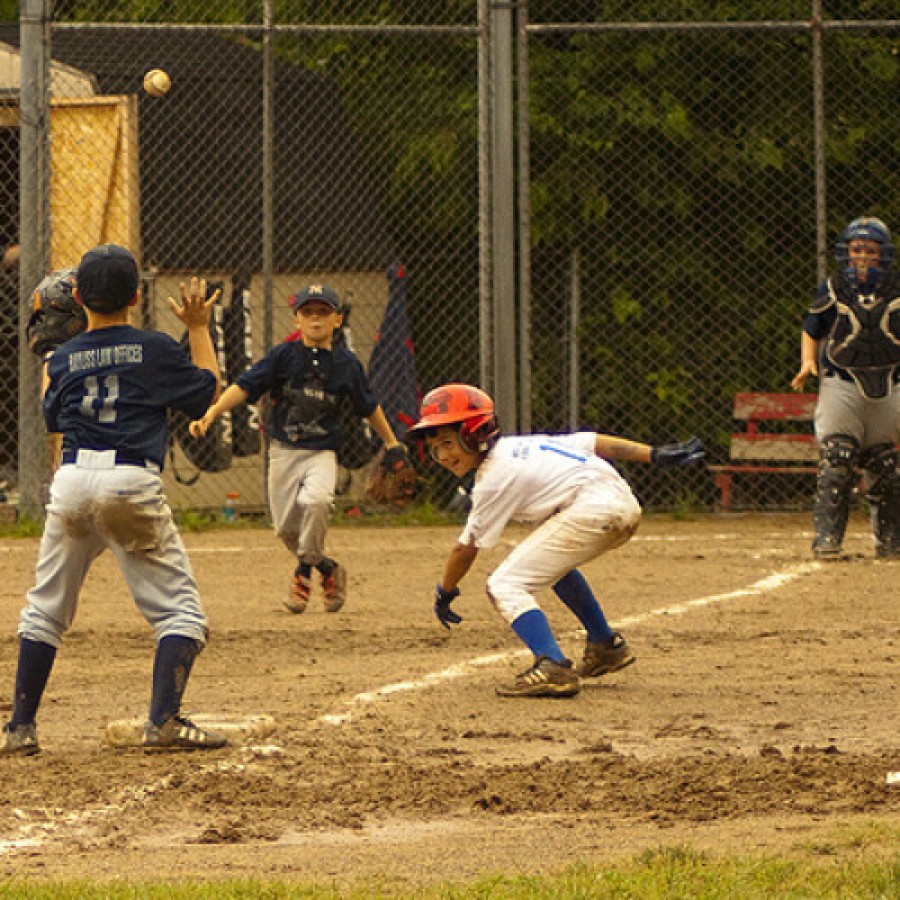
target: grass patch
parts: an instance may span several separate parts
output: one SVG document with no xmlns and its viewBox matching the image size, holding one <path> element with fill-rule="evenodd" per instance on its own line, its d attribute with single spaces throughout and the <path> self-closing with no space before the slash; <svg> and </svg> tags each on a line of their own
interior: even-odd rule
<svg viewBox="0 0 900 900">
<path fill-rule="evenodd" d="M 164 883 L 83 882 L 39 883 L 19 880 L 0 882 L 0 898 L 39 900 L 84 900 L 91 897 L 118 900 L 243 900 L 247 898 L 309 898 L 315 900 L 382 898 L 408 898 L 418 900 L 620 900 L 774 900 L 806 900 L 810 898 L 832 898 L 836 900 L 895 900 L 900 897 L 900 854 L 897 850 L 898 829 L 888 828 L 890 835 L 879 829 L 836 838 L 839 843 L 874 842 L 892 847 L 887 857 L 877 851 L 870 857 L 855 855 L 828 861 L 809 849 L 789 858 L 782 856 L 715 856 L 687 847 L 659 847 L 612 867 L 577 864 L 556 875 L 500 875 L 483 877 L 471 882 L 453 882 L 417 887 L 366 881 L 345 888 L 334 884 L 246 879 L 227 881 Z"/>
<path fill-rule="evenodd" d="M 17 522 L 0 526 L 0 537 L 5 538 L 28 538 L 39 537 L 43 532 L 43 519 L 33 519 L 26 517 L 22 517 Z"/>
</svg>

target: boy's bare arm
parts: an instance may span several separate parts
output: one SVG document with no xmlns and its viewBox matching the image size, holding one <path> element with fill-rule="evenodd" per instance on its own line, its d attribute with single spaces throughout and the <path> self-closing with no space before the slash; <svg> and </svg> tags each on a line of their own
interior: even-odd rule
<svg viewBox="0 0 900 900">
<path fill-rule="evenodd" d="M 190 423 L 189 430 L 192 436 L 200 437 L 205 435 L 215 419 L 245 402 L 249 393 L 236 384 L 232 384 L 221 395 L 218 400 L 213 403 L 201 418 Z"/>
<path fill-rule="evenodd" d="M 800 368 L 790 384 L 795 391 L 803 391 L 807 377 L 818 377 L 818 362 L 820 341 L 813 338 L 804 331 L 801 335 L 801 363 Z"/>
<path fill-rule="evenodd" d="M 611 435 L 597 433 L 595 443 L 595 454 L 607 459 L 625 461 L 650 462 L 652 449 L 650 445 L 625 439 Z"/>
<path fill-rule="evenodd" d="M 385 415 L 380 404 L 371 415 L 366 417 L 366 421 L 375 431 L 385 444 L 385 447 L 389 449 L 399 443 Z"/>
<path fill-rule="evenodd" d="M 702 441 L 696 437 L 684 442 L 672 442 L 654 446 L 604 434 L 597 434 L 595 441 L 595 453 L 599 456 L 612 460 L 643 462 L 664 466 L 680 466 L 701 462 L 706 454 Z"/>
<path fill-rule="evenodd" d="M 447 591 L 452 591 L 469 571 L 479 553 L 477 546 L 457 543 L 449 555 L 445 567 L 440 587 Z"/>
</svg>

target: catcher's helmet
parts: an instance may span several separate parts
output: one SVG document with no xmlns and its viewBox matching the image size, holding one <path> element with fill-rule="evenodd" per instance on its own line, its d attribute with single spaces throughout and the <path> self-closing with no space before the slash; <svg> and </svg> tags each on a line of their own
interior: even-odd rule
<svg viewBox="0 0 900 900">
<path fill-rule="evenodd" d="M 872 241 L 880 245 L 879 270 L 884 272 L 891 268 L 894 256 L 894 247 L 888 227 L 882 220 L 874 217 L 859 217 L 851 222 L 838 237 L 835 246 L 835 258 L 844 273 L 851 269 L 848 245 L 852 240 L 861 240 Z"/>
<path fill-rule="evenodd" d="M 54 307 L 67 308 L 77 307 L 77 302 L 74 298 L 73 291 L 76 281 L 76 270 L 71 268 L 55 271 L 44 277 L 34 289 L 32 310 L 47 309 Z"/>
<path fill-rule="evenodd" d="M 485 452 L 500 435 L 500 429 L 492 399 L 483 391 L 471 385 L 450 383 L 434 389 L 423 398 L 419 421 L 408 430 L 406 439 L 421 439 L 439 427 L 459 424 L 459 440 L 462 447 L 469 452 Z"/>
</svg>

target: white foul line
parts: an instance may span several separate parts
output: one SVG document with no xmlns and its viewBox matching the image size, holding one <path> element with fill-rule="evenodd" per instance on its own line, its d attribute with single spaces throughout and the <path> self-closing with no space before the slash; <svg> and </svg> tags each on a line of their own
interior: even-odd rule
<svg viewBox="0 0 900 900">
<path fill-rule="evenodd" d="M 488 666 L 507 661 L 515 657 L 529 654 L 527 650 L 518 649 L 471 659 L 428 674 L 415 681 L 396 682 L 371 691 L 357 694 L 344 704 L 349 708 L 343 713 L 321 715 L 317 721 L 324 724 L 341 725 L 351 721 L 354 707 L 369 705 L 394 694 L 415 691 L 429 686 L 462 678 L 470 669 Z M 694 609 L 736 599 L 759 595 L 778 589 L 800 577 L 821 569 L 820 563 L 813 562 L 799 565 L 780 573 L 772 573 L 747 587 L 724 593 L 711 595 L 624 618 L 617 623 L 625 627 L 642 623 L 654 617 L 684 614 Z"/>
</svg>

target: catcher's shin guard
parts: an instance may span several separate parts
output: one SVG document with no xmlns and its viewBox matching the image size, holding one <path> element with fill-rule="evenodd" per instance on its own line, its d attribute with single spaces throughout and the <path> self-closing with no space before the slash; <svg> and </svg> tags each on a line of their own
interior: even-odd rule
<svg viewBox="0 0 900 900">
<path fill-rule="evenodd" d="M 813 520 L 815 535 L 812 546 L 815 556 L 826 558 L 840 554 L 849 515 L 850 499 L 855 477 L 855 467 L 859 450 L 858 442 L 850 435 L 832 434 L 823 439 L 821 446 L 817 478 L 817 488 L 813 508 Z"/>
<path fill-rule="evenodd" d="M 876 547 L 876 554 L 883 558 L 893 558 L 900 557 L 900 473 L 898 463 L 898 451 L 888 443 L 871 447 L 864 453 L 861 461 L 872 479 L 867 491 L 866 498 L 870 504 L 871 518 Z"/>
</svg>

